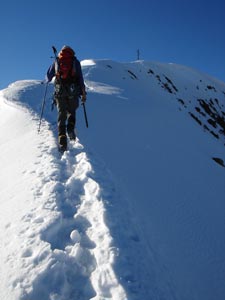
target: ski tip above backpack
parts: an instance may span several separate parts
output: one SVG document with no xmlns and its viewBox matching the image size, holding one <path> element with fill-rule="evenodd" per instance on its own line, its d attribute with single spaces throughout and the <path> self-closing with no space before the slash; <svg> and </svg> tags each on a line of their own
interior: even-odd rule
<svg viewBox="0 0 225 300">
<path fill-rule="evenodd" d="M 59 55 L 60 54 L 67 52 L 67 53 L 72 55 L 73 57 L 75 54 L 75 53 L 73 49 L 69 46 L 68 45 L 64 45 L 60 51 Z"/>
</svg>

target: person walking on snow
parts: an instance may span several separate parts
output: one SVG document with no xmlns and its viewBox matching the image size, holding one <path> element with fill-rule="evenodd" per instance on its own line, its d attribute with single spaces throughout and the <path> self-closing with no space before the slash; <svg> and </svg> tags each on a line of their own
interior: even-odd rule
<svg viewBox="0 0 225 300">
<path fill-rule="evenodd" d="M 58 114 L 58 137 L 59 149 L 62 153 L 67 150 L 67 134 L 70 140 L 76 140 L 75 128 L 76 122 L 76 111 L 79 106 L 79 99 L 81 95 L 81 102 L 86 102 L 86 92 L 85 87 L 80 61 L 76 58 L 74 50 L 68 46 L 63 46 L 59 53 L 57 58 L 55 62 L 50 66 L 46 75 L 48 83 L 55 77 L 54 87 L 54 99 L 57 106 Z"/>
</svg>

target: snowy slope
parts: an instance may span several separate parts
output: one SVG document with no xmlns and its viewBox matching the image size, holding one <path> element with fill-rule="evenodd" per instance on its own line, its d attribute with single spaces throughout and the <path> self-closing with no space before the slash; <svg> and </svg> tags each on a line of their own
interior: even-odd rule
<svg viewBox="0 0 225 300">
<path fill-rule="evenodd" d="M 224 299 L 225 293 L 224 279 L 225 273 L 225 153 L 224 123 L 225 84 L 184 66 L 141 61 L 130 63 L 119 63 L 107 60 L 85 60 L 82 65 L 88 92 L 87 110 L 90 127 L 85 129 L 82 107 L 78 112 L 77 128 L 79 140 L 76 144 L 70 143 L 70 150 L 61 157 L 57 154 L 56 135 L 56 111 L 51 111 L 52 84 L 48 88 L 47 101 L 41 133 L 37 135 L 38 117 L 45 87 L 41 82 L 32 80 L 15 82 L 0 93 L 1 152 L 0 243 L 0 298 L 4 300 L 91 299 L 183 299 Z"/>
</svg>

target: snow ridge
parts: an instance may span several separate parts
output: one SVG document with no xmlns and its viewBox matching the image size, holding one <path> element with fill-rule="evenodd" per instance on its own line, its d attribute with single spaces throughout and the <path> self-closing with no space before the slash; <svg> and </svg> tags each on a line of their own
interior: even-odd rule
<svg viewBox="0 0 225 300">
<path fill-rule="evenodd" d="M 2 129 L 0 148 L 1 179 L 0 184 L 1 196 L 0 225 L 0 267 L 0 298 L 4 300 L 82 300 L 127 300 L 152 299 L 157 300 L 224 299 L 224 255 L 225 251 L 224 228 L 224 115 L 224 105 L 225 85 L 185 66 L 147 62 L 119 63 L 107 60 L 94 61 L 90 60 L 83 63 L 84 78 L 88 89 L 87 111 L 91 127 L 87 130 L 83 121 L 82 109 L 78 110 L 77 126 L 80 140 L 75 143 L 69 142 L 69 151 L 60 156 L 56 144 L 56 110 L 50 111 L 53 84 L 48 86 L 44 116 L 40 135 L 37 134 L 41 102 L 45 87 L 42 82 L 29 80 L 16 82 L 3 92 L 0 103 L 0 125 Z"/>
</svg>

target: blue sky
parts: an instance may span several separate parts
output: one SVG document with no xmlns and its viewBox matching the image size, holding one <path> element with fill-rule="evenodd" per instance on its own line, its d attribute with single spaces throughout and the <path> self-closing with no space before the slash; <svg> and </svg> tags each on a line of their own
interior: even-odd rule
<svg viewBox="0 0 225 300">
<path fill-rule="evenodd" d="M 90 1 L 70 0 L 59 1 L 45 0 L 34 1 L 28 0 L 8 0 L 1 3 L 0 18 L 0 28 L 1 50 L 0 60 L 1 72 L 0 88 L 4 88 L 11 82 L 24 79 L 43 79 L 47 69 L 51 62 L 52 51 L 51 46 L 55 45 L 58 49 L 65 44 L 71 45 L 75 50 L 79 60 L 91 58 L 101 59 L 106 58 L 118 61 L 132 61 L 137 59 L 137 49 L 140 49 L 140 58 L 148 61 L 171 62 L 189 66 L 209 74 L 225 82 L 225 0 L 208 1 L 202 0 L 124 0 L 94 0 Z"/>
</svg>

